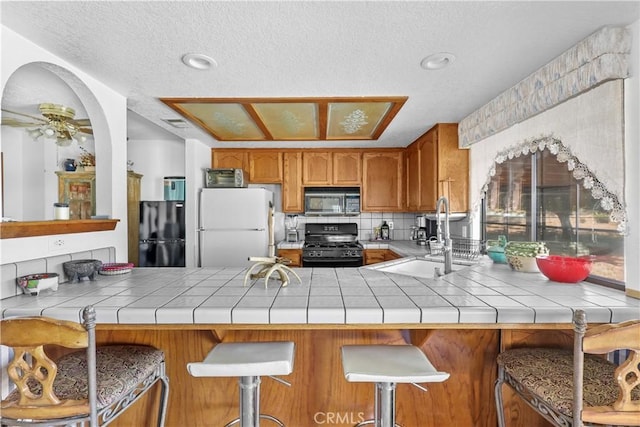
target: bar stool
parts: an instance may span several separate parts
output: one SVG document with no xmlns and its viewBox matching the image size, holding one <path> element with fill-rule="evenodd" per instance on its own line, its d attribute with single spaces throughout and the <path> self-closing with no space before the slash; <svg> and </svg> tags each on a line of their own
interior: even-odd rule
<svg viewBox="0 0 640 427">
<path fill-rule="evenodd" d="M 342 347 L 342 360 L 344 375 L 348 382 L 375 382 L 375 400 L 374 413 L 375 419 L 358 423 L 355 427 L 372 424 L 376 427 L 395 427 L 395 395 L 396 383 L 410 383 L 422 390 L 427 390 L 416 383 L 441 382 L 449 378 L 449 373 L 437 371 L 428 359 L 420 349 L 411 345 L 347 345 Z"/>
<path fill-rule="evenodd" d="M 220 343 L 211 350 L 202 362 L 187 363 L 187 369 L 191 375 L 197 377 L 239 377 L 240 397 L 240 416 L 224 426 L 228 427 L 239 422 L 241 427 L 259 427 L 261 418 L 270 420 L 282 427 L 285 425 L 272 415 L 260 414 L 259 407 L 260 376 L 268 376 L 281 383 L 290 386 L 287 382 L 273 375 L 289 375 L 293 370 L 295 344 L 291 342 L 261 342 L 239 343 Z"/>
</svg>

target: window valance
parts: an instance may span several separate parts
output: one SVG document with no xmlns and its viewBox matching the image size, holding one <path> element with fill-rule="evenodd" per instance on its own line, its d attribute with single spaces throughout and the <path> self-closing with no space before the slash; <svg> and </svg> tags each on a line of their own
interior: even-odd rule
<svg viewBox="0 0 640 427">
<path fill-rule="evenodd" d="M 628 59 L 631 48 L 631 33 L 626 28 L 612 27 L 603 27 L 529 76 L 459 122 L 459 139 L 461 147 L 468 147 L 483 139 L 555 106 L 604 82 L 610 80 L 625 78 L 630 75 L 630 68 Z"/>
</svg>

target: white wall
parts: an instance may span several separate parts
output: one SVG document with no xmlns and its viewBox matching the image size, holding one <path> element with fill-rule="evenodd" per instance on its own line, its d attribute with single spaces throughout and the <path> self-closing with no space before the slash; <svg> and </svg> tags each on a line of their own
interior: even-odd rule
<svg viewBox="0 0 640 427">
<path fill-rule="evenodd" d="M 135 172 L 143 175 L 141 183 L 141 200 L 164 200 L 163 178 L 166 176 L 185 176 L 185 140 L 177 139 L 171 140 L 129 140 L 127 147 L 127 152 L 128 160 L 134 162 L 132 169 Z M 206 158 L 210 164 L 210 150 Z"/>
<path fill-rule="evenodd" d="M 629 234 L 625 240 L 625 256 L 626 262 L 625 269 L 626 287 L 633 292 L 636 296 L 640 296 L 640 263 L 637 262 L 640 258 L 640 122 L 640 20 L 629 27 L 632 32 L 633 42 L 630 60 L 632 77 L 625 79 L 625 168 L 626 188 L 625 197 L 627 205 L 627 212 L 629 225 L 628 230 Z"/>
<path fill-rule="evenodd" d="M 187 207 L 185 224 L 187 232 L 185 252 L 186 260 L 186 267 L 196 267 L 198 264 L 198 235 L 197 231 L 198 221 L 198 195 L 204 184 L 203 169 L 211 167 L 211 148 L 197 140 L 188 138 L 185 142 L 186 164 L 185 182 L 186 190 L 185 197 L 187 201 Z"/>
<path fill-rule="evenodd" d="M 96 156 L 99 160 L 96 169 L 96 180 L 97 214 L 107 215 L 121 220 L 113 231 L 85 234 L 65 235 L 65 247 L 57 251 L 49 245 L 50 236 L 28 238 L 2 239 L 0 243 L 0 264 L 109 246 L 116 247 L 116 258 L 119 263 L 127 260 L 127 215 L 126 188 L 126 125 L 127 121 L 126 98 L 71 64 L 45 50 L 5 27 L 1 27 L 2 62 L 1 67 L 2 91 L 6 87 L 8 79 L 21 67 L 27 64 L 36 64 L 56 74 L 71 87 L 81 100 L 91 120 L 95 136 Z"/>
</svg>

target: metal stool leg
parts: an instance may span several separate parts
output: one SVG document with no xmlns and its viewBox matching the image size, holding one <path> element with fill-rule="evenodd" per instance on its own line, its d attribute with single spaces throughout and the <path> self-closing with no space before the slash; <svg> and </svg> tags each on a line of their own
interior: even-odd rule
<svg viewBox="0 0 640 427">
<path fill-rule="evenodd" d="M 269 420 L 281 427 L 285 427 L 283 423 L 278 419 L 270 415 L 264 414 L 260 414 L 259 404 L 260 400 L 260 386 L 261 380 L 259 376 L 249 376 L 245 377 L 240 377 L 239 381 L 240 393 L 240 417 L 226 424 L 225 427 L 229 427 L 235 424 L 239 423 L 240 427 L 260 427 L 260 418 Z M 287 382 L 278 378 L 271 377 L 281 382 L 288 385 Z"/>
<path fill-rule="evenodd" d="M 374 427 L 402 427 L 395 423 L 395 407 L 396 409 L 395 395 L 396 383 L 375 383 L 374 406 L 374 420 L 366 420 L 355 425 L 354 427 L 359 427 L 367 425 L 374 425 Z"/>
<path fill-rule="evenodd" d="M 378 405 L 376 417 L 378 418 L 379 427 L 395 427 L 395 391 L 396 387 L 395 383 L 377 383 L 377 397 Z"/>
<path fill-rule="evenodd" d="M 225 427 L 229 427 L 239 422 L 240 427 L 259 427 L 259 399 L 260 377 L 256 376 L 239 377 L 239 384 L 240 392 L 239 401 L 240 417 L 226 424 Z"/>
<path fill-rule="evenodd" d="M 254 376 L 250 376 L 248 377 L 241 377 L 239 381 L 240 387 L 240 427 L 259 427 L 259 401 L 260 381 L 260 377 Z"/>
</svg>

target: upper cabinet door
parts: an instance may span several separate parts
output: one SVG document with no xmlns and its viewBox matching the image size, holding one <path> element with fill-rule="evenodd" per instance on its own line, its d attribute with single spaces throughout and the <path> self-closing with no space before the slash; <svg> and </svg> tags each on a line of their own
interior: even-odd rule
<svg viewBox="0 0 640 427">
<path fill-rule="evenodd" d="M 284 171 L 282 190 L 282 210 L 286 213 L 300 213 L 304 211 L 303 189 L 302 182 L 302 152 L 285 152 L 283 157 Z"/>
<path fill-rule="evenodd" d="M 420 156 L 420 177 L 421 181 L 420 190 L 420 205 L 419 210 L 428 212 L 435 211 L 436 203 L 439 197 L 444 196 L 448 198 L 451 212 L 467 212 L 469 208 L 468 182 L 469 178 L 469 149 L 458 149 L 458 142 L 457 123 L 445 123 L 436 125 L 418 140 Z"/>
<path fill-rule="evenodd" d="M 212 152 L 212 168 L 229 168 L 242 169 L 248 172 L 248 152 L 244 150 L 213 149 Z"/>
<path fill-rule="evenodd" d="M 304 151 L 302 155 L 303 163 L 303 185 L 332 185 L 332 157 L 330 152 L 326 152 Z"/>
<path fill-rule="evenodd" d="M 469 149 L 460 149 L 458 146 L 458 125 L 454 123 L 438 124 L 438 170 L 437 197 L 444 196 L 448 198 L 451 212 L 465 212 L 469 211 Z"/>
<path fill-rule="evenodd" d="M 406 151 L 405 169 L 407 198 L 407 209 L 410 211 L 417 211 L 420 203 L 420 187 L 421 183 L 420 176 L 420 164 L 419 149 L 417 144 L 411 144 Z"/>
<path fill-rule="evenodd" d="M 346 185 L 359 186 L 362 182 L 362 172 L 361 151 L 355 151 L 353 152 L 337 152 L 333 153 L 333 178 L 332 183 L 335 185 Z"/>
<path fill-rule="evenodd" d="M 250 151 L 248 155 L 249 161 L 249 180 L 253 183 L 281 183 L 283 179 L 283 155 L 281 151 Z"/>
<path fill-rule="evenodd" d="M 418 147 L 420 170 L 420 179 L 419 204 L 418 209 L 422 211 L 434 211 L 437 199 L 438 173 L 438 148 L 437 144 L 438 132 L 437 128 L 432 128 L 424 135 L 420 139 L 418 143 Z"/>
<path fill-rule="evenodd" d="M 404 156 L 402 150 L 394 150 L 390 151 L 370 151 L 362 154 L 363 173 L 362 198 L 362 211 L 377 212 L 394 211 L 399 212 L 404 210 L 404 189 L 403 184 Z"/>
</svg>

